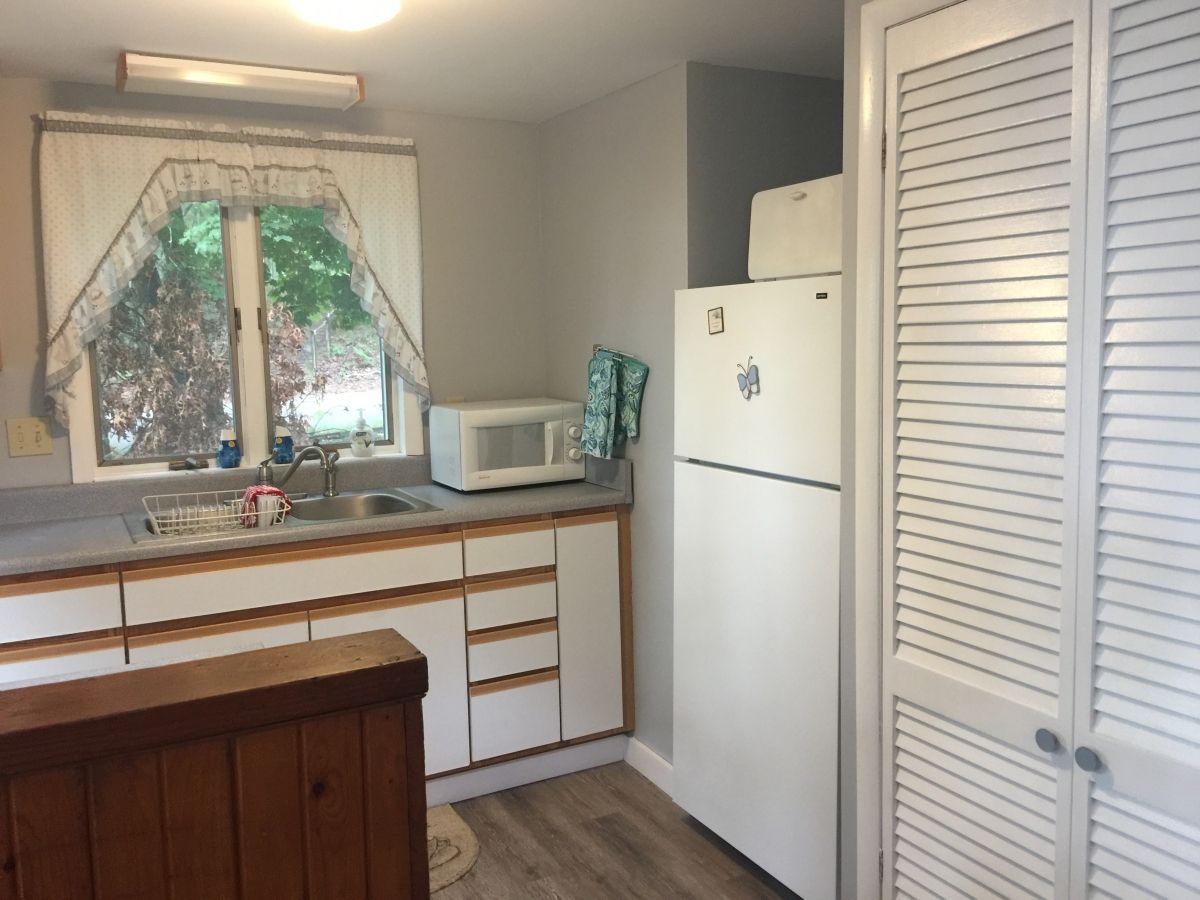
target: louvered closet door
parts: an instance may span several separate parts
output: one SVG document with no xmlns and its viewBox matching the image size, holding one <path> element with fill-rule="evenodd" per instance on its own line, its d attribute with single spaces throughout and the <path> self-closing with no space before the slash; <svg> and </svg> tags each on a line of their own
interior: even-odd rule
<svg viewBox="0 0 1200 900">
<path fill-rule="evenodd" d="M 1104 767 L 1094 775 L 1077 768 L 1074 806 L 1074 893 L 1078 896 L 1200 898 L 1200 0 L 1143 0 L 1113 6 L 1106 0 L 1095 11 L 1095 84 L 1089 201 L 1087 323 L 1084 400 L 1078 673 L 1075 745 L 1096 751 Z"/>
<path fill-rule="evenodd" d="M 1086 147 L 1088 7 L 1070 0 L 970 0 L 890 30 L 887 38 L 884 335 L 884 557 L 885 895 L 919 898 L 1014 898 L 1067 896 L 1071 770 L 1067 752 L 1041 751 L 1034 739 L 1039 728 L 1065 738 L 1071 725 L 1075 520 L 1074 473 L 1078 450 L 1078 377 L 1076 305 L 1082 302 L 1084 186 Z"/>
</svg>

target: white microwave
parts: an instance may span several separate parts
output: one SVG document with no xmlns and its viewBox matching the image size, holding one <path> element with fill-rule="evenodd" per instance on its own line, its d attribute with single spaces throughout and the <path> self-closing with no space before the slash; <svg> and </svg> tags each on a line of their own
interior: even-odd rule
<svg viewBox="0 0 1200 900">
<path fill-rule="evenodd" d="M 584 456 L 580 448 L 583 420 L 583 404 L 545 398 L 536 399 L 439 404 L 431 407 L 429 419 L 432 477 L 435 482 L 462 491 L 468 491 L 582 479 L 584 475 Z"/>
</svg>

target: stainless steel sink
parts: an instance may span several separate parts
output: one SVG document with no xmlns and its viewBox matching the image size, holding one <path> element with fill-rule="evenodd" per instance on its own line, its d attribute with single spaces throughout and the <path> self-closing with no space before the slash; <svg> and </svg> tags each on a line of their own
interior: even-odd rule
<svg viewBox="0 0 1200 900">
<path fill-rule="evenodd" d="M 332 497 L 310 496 L 293 501 L 290 518 L 302 521 L 321 521 L 355 519 L 423 511 L 431 508 L 429 504 L 398 491 L 389 493 L 347 493 Z"/>
<path fill-rule="evenodd" d="M 291 495 L 292 508 L 281 528 L 302 527 L 331 522 L 350 521 L 389 515 L 402 515 L 437 510 L 438 507 L 400 490 L 389 489 L 346 492 L 333 497 L 311 494 Z M 226 539 L 239 534 L 262 533 L 261 529 L 225 529 L 212 533 L 169 536 L 155 534 L 145 513 L 125 513 L 123 517 L 133 541 L 137 543 L 148 540 L 202 541 L 216 539 Z"/>
</svg>

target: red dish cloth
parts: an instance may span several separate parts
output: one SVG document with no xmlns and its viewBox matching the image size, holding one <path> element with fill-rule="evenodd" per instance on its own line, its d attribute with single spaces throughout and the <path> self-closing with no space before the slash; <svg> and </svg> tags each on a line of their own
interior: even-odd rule
<svg viewBox="0 0 1200 900">
<path fill-rule="evenodd" d="M 260 485 L 256 484 L 248 487 L 243 495 L 241 506 L 241 522 L 244 527 L 253 527 L 257 525 L 257 498 L 261 496 L 277 496 L 281 498 L 281 504 L 285 515 L 290 510 L 292 505 L 284 491 L 274 485 Z"/>
</svg>

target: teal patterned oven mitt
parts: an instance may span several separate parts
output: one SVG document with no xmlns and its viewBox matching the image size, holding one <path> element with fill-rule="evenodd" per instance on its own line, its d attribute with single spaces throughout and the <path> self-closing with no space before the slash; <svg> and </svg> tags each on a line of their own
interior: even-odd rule
<svg viewBox="0 0 1200 900">
<path fill-rule="evenodd" d="M 611 354 L 596 353 L 588 365 L 588 396 L 585 410 L 581 448 L 584 453 L 597 457 L 612 458 L 616 428 L 618 364 Z"/>
<path fill-rule="evenodd" d="M 641 404 L 649 370 L 646 364 L 634 358 L 621 356 L 605 350 L 599 350 L 593 355 L 588 368 L 588 394 L 581 445 L 583 452 L 596 457 L 611 458 L 615 448 L 621 446 L 629 438 L 635 438 L 639 436 Z"/>
</svg>

